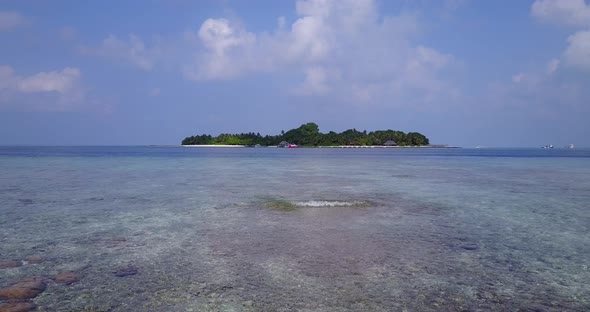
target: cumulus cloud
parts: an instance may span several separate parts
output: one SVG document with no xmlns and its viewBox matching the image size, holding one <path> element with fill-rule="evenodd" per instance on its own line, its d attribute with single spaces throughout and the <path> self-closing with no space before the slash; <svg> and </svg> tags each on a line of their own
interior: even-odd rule
<svg viewBox="0 0 590 312">
<path fill-rule="evenodd" d="M 537 18 L 541 19 L 541 20 L 557 24 L 575 26 L 590 27 L 590 5 L 586 4 L 585 0 L 536 0 L 531 7 L 531 14 Z"/>
<path fill-rule="evenodd" d="M 162 54 L 162 47 L 158 39 L 150 47 L 139 37 L 134 34 L 130 34 L 126 40 L 120 39 L 114 35 L 110 35 L 102 41 L 101 45 L 97 47 L 81 47 L 80 50 L 83 54 L 109 58 L 128 62 L 141 69 L 147 71 L 152 70 L 156 62 L 158 61 Z"/>
<path fill-rule="evenodd" d="M 196 71 L 189 69 L 185 72 L 187 76 L 193 79 L 224 79 L 236 77 L 242 71 L 246 70 L 249 65 L 247 61 L 237 62 L 231 61 L 239 56 L 235 55 L 236 51 L 249 49 L 256 41 L 255 35 L 232 25 L 227 19 L 207 19 L 201 26 L 198 32 L 198 38 L 205 48 L 204 52 L 197 56 L 198 68 Z"/>
<path fill-rule="evenodd" d="M 56 92 L 61 94 L 65 94 L 71 91 L 76 83 L 79 81 L 80 75 L 79 69 L 67 67 L 61 71 L 41 72 L 28 77 L 21 78 L 18 82 L 19 90 L 26 93 L 47 92 Z"/>
<path fill-rule="evenodd" d="M 16 75 L 12 67 L 0 65 L 0 106 L 13 106 L 20 103 L 26 106 L 30 109 L 53 110 L 67 110 L 80 103 L 84 97 L 84 91 L 80 84 L 81 76 L 80 70 L 76 68 L 67 67 L 61 70 L 45 72 L 41 72 L 28 76 L 20 76 Z"/>
<path fill-rule="evenodd" d="M 536 113 L 541 112 L 548 115 L 561 114 L 566 108 L 578 112 L 588 111 L 588 98 L 590 98 L 590 90 L 586 86 L 589 80 L 583 75 L 565 70 L 566 68 L 590 69 L 590 30 L 579 30 L 567 38 L 568 45 L 559 57 L 551 59 L 544 65 L 525 72 L 518 72 L 511 77 L 511 82 L 492 83 L 487 98 L 491 102 L 490 106 L 509 106 L 513 108 L 526 108 L 532 105 L 536 108 Z M 575 28 L 582 29 L 590 25 L 590 7 L 584 1 L 570 0 L 536 0 L 531 7 L 531 14 L 535 17 L 554 24 L 565 25 Z"/>
<path fill-rule="evenodd" d="M 535 17 L 552 23 L 571 26 L 575 28 L 582 29 L 567 38 L 568 45 L 562 55 L 563 63 L 571 67 L 583 69 L 590 69 L 590 5 L 583 0 L 536 0 L 531 7 L 531 14 Z M 557 70 L 560 60 L 555 60 L 548 65 L 548 71 L 552 73 Z"/>
<path fill-rule="evenodd" d="M 23 16 L 17 12 L 11 11 L 0 11 L 0 31 L 8 31 L 18 27 L 26 24 L 27 23 L 27 19 Z"/>
<path fill-rule="evenodd" d="M 330 88 L 327 84 L 329 73 L 324 68 L 317 66 L 319 67 L 312 67 L 305 69 L 305 79 L 302 84 L 295 89 L 295 94 L 306 95 L 324 94 L 328 92 Z"/>
<path fill-rule="evenodd" d="M 559 72 L 562 62 L 560 59 L 552 59 L 546 63 L 545 68 L 537 67 L 525 72 L 518 72 L 512 75 L 510 81 L 504 81 L 491 83 L 487 95 L 481 97 L 488 101 L 490 107 L 510 108 L 511 109 L 534 107 L 536 111 L 542 110 L 549 114 L 557 114 L 562 112 L 565 108 L 580 111 L 588 110 L 588 100 L 590 97 L 590 89 L 587 88 L 588 80 L 582 76 L 569 72 Z"/>
<path fill-rule="evenodd" d="M 578 67 L 590 70 L 590 30 L 586 31 L 580 31 L 570 36 L 567 40 L 569 45 L 564 52 L 563 56 L 565 60 L 569 65 Z"/>
<path fill-rule="evenodd" d="M 112 35 L 107 38 L 96 48 L 84 47 L 80 49 L 84 54 L 105 57 L 133 64 L 138 68 L 148 71 L 162 65 L 178 69 L 187 79 L 197 81 L 238 79 L 251 74 L 275 75 L 282 78 L 284 92 L 307 96 L 329 96 L 339 101 L 374 102 L 387 99 L 388 103 L 407 103 L 409 97 L 416 103 L 428 99 L 437 99 L 457 93 L 449 77 L 440 78 L 455 62 L 454 58 L 431 47 L 414 42 L 419 29 L 418 17 L 411 14 L 384 16 L 380 13 L 374 0 L 298 0 L 295 4 L 296 19 L 289 21 L 284 17 L 277 17 L 276 26 L 270 31 L 252 32 L 235 20 L 223 18 L 209 18 L 203 21 L 198 30 L 187 30 L 182 38 L 169 38 L 166 45 L 159 39 L 148 45 L 142 38 L 132 34 L 125 40 Z"/>
<path fill-rule="evenodd" d="M 196 80 L 209 80 L 232 79 L 247 74 L 261 72 L 270 73 L 281 72 L 303 77 L 299 85 L 290 88 L 300 95 L 338 95 L 345 99 L 368 101 L 392 92 L 403 93 L 405 88 L 430 92 L 445 92 L 445 82 L 437 76 L 453 62 L 453 57 L 426 46 L 414 44 L 412 39 L 418 27 L 416 17 L 411 15 L 381 16 L 373 0 L 301 0 L 296 2 L 297 18 L 289 24 L 284 17 L 279 17 L 276 29 L 271 32 L 253 33 L 238 24 L 223 18 L 210 18 L 203 22 L 198 32 L 188 35 L 202 47 L 194 53 L 192 62 L 184 66 L 185 77 Z"/>
</svg>

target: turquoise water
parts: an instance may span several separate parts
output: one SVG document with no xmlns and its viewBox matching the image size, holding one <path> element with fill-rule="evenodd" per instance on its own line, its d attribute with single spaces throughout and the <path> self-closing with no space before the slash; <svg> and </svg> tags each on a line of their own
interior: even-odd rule
<svg viewBox="0 0 590 312">
<path fill-rule="evenodd" d="M 63 272 L 76 272 L 81 280 L 68 286 L 48 280 L 47 289 L 33 300 L 39 311 L 471 311 L 584 311 L 590 308 L 590 150 L 496 149 L 307 149 L 140 147 L 0 147 L 0 260 L 22 259 L 38 254 L 44 261 L 0 270 L 0 287 L 30 276 L 50 277 Z M 138 274 L 120 277 L 112 273 L 127 266 L 135 267 Z"/>
</svg>

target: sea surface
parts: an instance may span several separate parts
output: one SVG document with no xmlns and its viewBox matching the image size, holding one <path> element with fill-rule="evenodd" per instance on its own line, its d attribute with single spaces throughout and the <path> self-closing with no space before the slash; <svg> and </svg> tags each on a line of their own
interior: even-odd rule
<svg viewBox="0 0 590 312">
<path fill-rule="evenodd" d="M 0 289 L 28 277 L 42 277 L 47 288 L 30 301 L 41 311 L 590 311 L 590 149 L 393 149 L 113 147 L 0 147 L 0 261 L 17 260 L 21 266 L 0 269 Z M 79 278 L 69 285 L 55 281 L 55 275 L 71 271 Z"/>
</svg>

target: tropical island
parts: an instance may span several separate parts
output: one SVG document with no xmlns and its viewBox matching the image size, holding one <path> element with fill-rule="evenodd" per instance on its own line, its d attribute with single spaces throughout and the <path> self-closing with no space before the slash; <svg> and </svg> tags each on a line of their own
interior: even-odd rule
<svg viewBox="0 0 590 312">
<path fill-rule="evenodd" d="M 379 130 L 370 132 L 353 129 L 349 129 L 339 133 L 331 131 L 327 133 L 323 133 L 319 132 L 319 126 L 314 123 L 306 123 L 295 129 L 288 130 L 287 132 L 283 131 L 278 135 L 267 135 L 263 136 L 258 133 L 248 132 L 250 133 L 230 134 L 223 133 L 215 137 L 206 134 L 190 136 L 182 140 L 182 145 L 189 146 L 209 145 L 214 146 L 226 145 L 233 146 L 276 146 L 285 147 L 292 145 L 310 147 L 358 146 L 425 146 L 429 145 L 429 139 L 420 133 L 416 132 L 412 132 L 406 133 L 402 131 L 388 130 Z"/>
</svg>

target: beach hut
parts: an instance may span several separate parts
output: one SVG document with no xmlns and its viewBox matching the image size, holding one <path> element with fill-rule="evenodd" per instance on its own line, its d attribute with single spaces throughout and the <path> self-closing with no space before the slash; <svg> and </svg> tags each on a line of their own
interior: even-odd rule
<svg viewBox="0 0 590 312">
<path fill-rule="evenodd" d="M 389 140 L 387 141 L 382 145 L 387 146 L 397 146 L 398 144 L 393 140 Z"/>
</svg>

